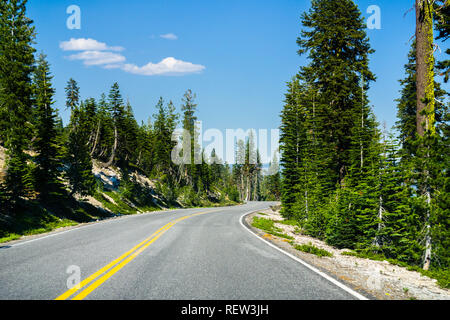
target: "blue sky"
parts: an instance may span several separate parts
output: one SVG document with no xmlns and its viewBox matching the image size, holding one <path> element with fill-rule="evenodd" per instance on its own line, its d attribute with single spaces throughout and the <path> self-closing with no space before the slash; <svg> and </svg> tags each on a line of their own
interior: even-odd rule
<svg viewBox="0 0 450 320">
<path fill-rule="evenodd" d="M 103 91 L 107 94 L 114 81 L 119 82 L 123 96 L 130 101 L 138 121 L 146 120 L 154 112 L 156 103 L 161 95 L 166 101 L 172 100 L 179 109 L 183 93 L 190 88 L 197 94 L 198 116 L 203 122 L 203 129 L 249 128 L 266 129 L 278 128 L 280 123 L 279 115 L 282 108 L 286 88 L 285 84 L 298 70 L 299 66 L 306 64 L 306 58 L 298 56 L 296 40 L 301 28 L 300 14 L 309 8 L 309 0 L 213 0 L 127 0 L 66 1 L 58 0 L 29 0 L 28 14 L 34 21 L 37 33 L 37 49 L 47 54 L 52 70 L 56 92 L 56 104 L 66 124 L 70 113 L 65 108 L 64 88 L 69 78 L 74 78 L 80 85 L 82 98 L 94 97 L 98 98 Z M 370 67 L 377 77 L 377 82 L 372 85 L 369 96 L 379 123 L 385 121 L 389 127 L 395 123 L 396 113 L 395 101 L 399 96 L 399 79 L 404 77 L 403 69 L 414 33 L 415 16 L 413 10 L 404 16 L 407 11 L 412 8 L 413 0 L 358 0 L 357 3 L 364 17 L 371 16 L 366 11 L 371 4 L 381 8 L 381 30 L 367 30 L 371 45 L 377 51 L 371 57 Z M 69 30 L 65 22 L 69 17 L 65 10 L 72 4 L 81 8 L 81 30 Z M 171 63 L 181 73 L 161 75 Z M 72 50 L 89 44 L 96 54 Z M 70 39 L 92 39 L 88 42 L 75 41 Z M 110 63 L 104 63 L 100 59 L 109 59 Z M 103 63 L 98 65 L 86 65 L 86 63 Z"/>
</svg>

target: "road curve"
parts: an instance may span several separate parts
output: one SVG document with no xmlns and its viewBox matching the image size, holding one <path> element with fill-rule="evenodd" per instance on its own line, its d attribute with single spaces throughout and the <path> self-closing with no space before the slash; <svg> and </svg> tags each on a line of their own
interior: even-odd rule
<svg viewBox="0 0 450 320">
<path fill-rule="evenodd" d="M 12 244 L 0 244 L 0 299 L 40 300 L 63 299 L 126 300 L 130 299 L 187 300 L 339 300 L 356 299 L 356 297 L 312 270 L 255 237 L 239 221 L 244 213 L 268 208 L 272 203 L 264 202 L 252 202 L 247 204 L 233 207 L 184 209 L 130 216 L 98 223 L 30 241 L 25 241 Z M 82 282 L 80 287 L 69 289 L 78 276 Z"/>
</svg>

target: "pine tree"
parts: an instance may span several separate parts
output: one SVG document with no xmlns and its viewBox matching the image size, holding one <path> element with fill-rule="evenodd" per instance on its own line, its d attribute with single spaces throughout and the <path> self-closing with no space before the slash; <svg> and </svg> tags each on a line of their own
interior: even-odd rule
<svg viewBox="0 0 450 320">
<path fill-rule="evenodd" d="M 93 153 L 93 149 L 95 149 L 96 141 L 98 138 L 99 128 L 97 104 L 94 98 L 90 98 L 85 100 L 84 105 L 84 111 L 86 114 L 86 127 L 89 133 L 89 137 L 88 141 L 89 141 L 90 152 L 91 156 Z"/>
<path fill-rule="evenodd" d="M 137 141 L 138 143 L 138 148 L 139 152 L 137 159 L 137 164 L 149 177 L 153 169 L 154 163 L 154 147 L 155 143 L 154 139 L 153 128 L 150 118 L 146 125 L 143 121 L 139 128 Z"/>
<path fill-rule="evenodd" d="M 244 176 L 245 154 L 245 145 L 244 141 L 240 139 L 236 142 L 235 147 L 235 163 L 233 164 L 232 171 L 233 180 L 238 190 L 240 202 L 245 199 L 245 185 Z"/>
<path fill-rule="evenodd" d="M 126 157 L 125 155 L 127 161 L 131 161 L 132 163 L 136 163 L 138 156 L 138 151 L 137 153 L 138 145 L 138 139 L 139 125 L 135 119 L 133 111 L 130 103 L 128 100 L 125 110 L 124 128 L 123 129 L 125 137 L 124 139 L 125 143 L 125 151 Z"/>
<path fill-rule="evenodd" d="M 102 94 L 100 99 L 98 103 L 98 112 L 97 114 L 99 127 L 98 136 L 98 142 L 93 147 L 91 151 L 91 155 L 97 159 L 101 161 L 108 161 L 112 152 L 112 147 L 114 144 L 114 121 L 112 117 L 110 107 L 107 101 L 106 95 Z"/>
<path fill-rule="evenodd" d="M 408 212 L 408 217 L 403 219 L 389 218 L 402 227 L 400 231 L 393 231 L 392 243 L 389 247 L 389 256 L 394 256 L 398 259 L 416 265 L 427 265 L 437 264 L 445 250 L 437 254 L 431 252 L 432 247 L 441 248 L 442 239 L 438 234 L 446 234 L 448 227 L 445 218 L 445 212 L 438 203 L 445 197 L 445 173 L 445 153 L 442 148 L 445 138 L 446 115 L 448 107 L 442 102 L 447 94 L 438 82 L 434 81 L 434 93 L 435 101 L 433 113 L 433 130 L 425 131 L 423 137 L 419 137 L 417 125 L 417 115 L 416 42 L 414 42 L 408 57 L 408 62 L 405 66 L 406 78 L 400 81 L 402 86 L 401 97 L 398 101 L 398 119 L 397 126 L 401 143 L 400 152 L 400 166 L 404 170 L 402 185 L 409 189 L 408 197 L 409 201 L 406 206 L 401 198 L 396 200 L 402 204 L 403 212 Z M 395 215 L 402 217 L 401 211 Z M 434 239 L 435 235 L 439 238 Z"/>
<path fill-rule="evenodd" d="M 397 116 L 398 120 L 396 123 L 396 127 L 399 131 L 400 136 L 399 136 L 402 147 L 404 160 L 409 159 L 415 154 L 414 146 L 414 142 L 416 138 L 417 127 L 416 124 L 416 106 L 417 102 L 416 93 L 416 78 L 415 74 L 416 64 L 416 58 L 415 41 L 411 50 L 408 56 L 408 62 L 405 66 L 406 78 L 399 81 L 402 87 L 401 92 L 401 97 L 396 101 L 398 102 L 397 109 L 398 109 Z"/>
<path fill-rule="evenodd" d="M 66 91 L 67 96 L 66 105 L 72 109 L 70 123 L 66 161 L 68 166 L 67 173 L 71 188 L 71 195 L 76 194 L 83 196 L 93 194 L 95 185 L 95 179 L 92 173 L 92 161 L 88 144 L 90 132 L 88 127 L 89 121 L 83 103 L 78 104 L 79 98 L 79 88 L 75 80 L 70 79 Z"/>
<path fill-rule="evenodd" d="M 362 78 L 365 82 L 365 90 L 367 91 L 375 77 L 368 68 L 369 61 L 368 56 L 375 51 L 370 48 L 366 33 L 364 19 L 354 2 L 350 0 L 344 0 L 335 2 L 324 0 L 313 0 L 309 12 L 302 15 L 302 23 L 305 28 L 297 41 L 300 48 L 299 54 L 307 53 L 311 62 L 309 66 L 301 68 L 300 75 L 319 92 L 316 98 L 316 108 L 321 119 L 316 122 L 320 127 L 316 131 L 328 133 L 323 136 L 322 147 L 332 151 L 332 158 L 328 159 L 326 165 L 330 170 L 329 175 L 334 181 L 329 184 L 341 183 L 347 171 L 352 164 L 350 158 L 351 133 L 355 126 L 359 125 L 359 121 L 355 123 L 355 114 L 360 114 L 361 103 L 358 98 L 361 94 L 359 83 Z"/>
<path fill-rule="evenodd" d="M 199 147 L 197 142 L 198 136 L 198 130 L 196 126 L 197 117 L 195 115 L 197 104 L 193 103 L 196 97 L 189 88 L 184 95 L 183 100 L 183 105 L 181 106 L 181 110 L 183 113 L 183 118 L 182 123 L 183 129 L 187 132 L 189 132 L 191 141 L 190 142 L 191 149 L 190 164 L 185 165 L 186 175 L 188 182 L 196 191 L 198 190 L 199 174 L 199 168 L 197 164 L 201 158 L 201 154 L 199 154 Z"/>
<path fill-rule="evenodd" d="M 214 148 L 211 152 L 210 158 L 211 174 L 211 178 L 214 183 L 219 184 L 223 186 L 224 181 L 223 180 L 223 169 L 224 169 L 221 158 L 219 159 L 215 149 Z"/>
<path fill-rule="evenodd" d="M 0 2 L 0 101 L 2 106 L 0 112 L 3 117 L 0 125 L 6 133 L 0 139 L 4 139 L 8 157 L 7 162 L 7 172 L 5 186 L 10 199 L 10 204 L 15 205 L 20 198 L 29 194 L 32 188 L 31 172 L 27 162 L 30 158 L 24 153 L 29 147 L 32 131 L 29 120 L 32 113 L 32 89 L 31 78 L 34 66 L 34 49 L 32 45 L 35 37 L 33 23 L 26 15 L 26 0 L 9 0 Z"/>
<path fill-rule="evenodd" d="M 35 160 L 37 165 L 34 172 L 35 179 L 35 190 L 39 193 L 42 200 L 48 200 L 52 195 L 60 193 L 63 189 L 59 171 L 62 167 L 61 151 L 59 134 L 56 124 L 57 111 L 52 108 L 53 100 L 54 90 L 51 84 L 52 77 L 50 73 L 50 68 L 45 55 L 41 54 L 38 59 L 34 77 L 35 92 L 34 97 L 37 120 L 37 136 L 34 142 L 34 148 L 37 153 Z"/>
<path fill-rule="evenodd" d="M 118 83 L 116 81 L 111 88 L 109 95 L 109 103 L 113 120 L 114 134 L 114 141 L 112 149 L 110 158 L 106 166 L 110 166 L 117 163 L 120 168 L 123 168 L 127 165 L 126 160 L 126 155 L 125 124 L 126 113 L 119 87 Z"/>
<path fill-rule="evenodd" d="M 293 207 L 297 197 L 297 189 L 301 181 L 299 168 L 300 164 L 300 149 L 303 144 L 304 138 L 302 135 L 304 132 L 301 127 L 302 120 L 297 101 L 297 97 L 299 90 L 299 83 L 295 80 L 288 84 L 289 91 L 286 95 L 285 105 L 282 112 L 281 117 L 282 122 L 281 127 L 280 145 L 282 172 L 282 181 L 281 200 L 283 205 L 282 212 L 283 216 L 287 218 L 293 218 L 295 213 Z"/>
<path fill-rule="evenodd" d="M 436 181 L 433 176 L 439 166 L 435 157 L 435 153 L 439 138 L 436 133 L 435 118 L 435 90 L 434 71 L 435 67 L 434 52 L 433 23 L 433 4 L 428 1 L 422 0 L 416 0 L 416 94 L 417 102 L 416 115 L 418 140 L 417 149 L 416 168 L 419 170 L 417 178 L 417 187 L 420 193 L 419 200 L 422 200 L 424 212 L 424 237 L 425 248 L 423 258 L 423 269 L 428 270 L 432 262 L 433 250 L 433 240 L 432 235 L 434 227 L 433 223 L 435 212 Z"/>
<path fill-rule="evenodd" d="M 383 155 L 381 159 L 380 172 L 380 195 L 383 200 L 380 207 L 381 215 L 378 220 L 379 225 L 376 244 L 379 250 L 384 256 L 412 264 L 419 264 L 421 252 L 421 247 L 417 240 L 419 236 L 420 226 L 420 217 L 412 204 L 413 189 L 410 184 L 412 171 L 411 160 L 405 161 L 402 157 L 403 152 L 391 133 L 383 142 Z"/>
<path fill-rule="evenodd" d="M 265 191 L 263 191 L 266 200 L 279 201 L 281 198 L 281 174 L 280 170 L 278 157 L 274 153 L 273 160 L 269 164 L 269 170 L 268 175 L 264 176 L 264 185 Z"/>
<path fill-rule="evenodd" d="M 153 131 L 155 144 L 154 147 L 154 164 L 155 162 L 154 170 L 156 175 L 162 175 L 164 181 L 169 181 L 171 184 L 175 178 L 175 172 L 171 158 L 172 149 L 174 148 L 175 144 L 172 140 L 172 135 L 175 130 L 178 116 L 175 112 L 175 108 L 172 102 L 170 101 L 166 108 L 163 98 L 160 98 L 156 107 L 158 112 L 154 116 L 155 122 L 154 120 Z"/>
<path fill-rule="evenodd" d="M 65 88 L 66 96 L 66 107 L 72 111 L 79 107 L 80 97 L 80 92 L 79 94 L 80 89 L 77 83 L 74 79 L 70 78 Z"/>
<path fill-rule="evenodd" d="M 356 247 L 360 243 L 366 243 L 374 233 L 378 198 L 374 197 L 371 191 L 377 173 L 373 166 L 377 159 L 376 149 L 378 136 L 376 128 L 377 124 L 369 107 L 366 93 L 375 77 L 368 68 L 369 56 L 373 51 L 370 47 L 366 33 L 364 20 L 356 5 L 350 0 L 333 2 L 325 0 L 313 0 L 309 11 L 302 15 L 302 24 L 304 28 L 297 42 L 300 48 L 299 54 L 308 54 L 310 64 L 302 67 L 294 80 L 290 83 L 282 116 L 281 136 L 282 194 L 283 214 L 288 218 L 296 217 L 308 234 L 324 239 L 338 246 Z M 371 228 L 362 229 L 360 223 Z"/>
<path fill-rule="evenodd" d="M 435 209 L 435 214 L 432 218 L 432 226 L 433 224 L 432 236 L 434 243 L 434 254 L 431 263 L 431 267 L 435 269 L 445 269 L 450 267 L 450 190 L 450 174 L 448 169 L 450 166 L 450 155 L 448 151 L 450 148 L 449 139 L 450 135 L 449 124 L 450 118 L 448 103 L 442 117 L 443 121 L 441 125 L 437 126 L 438 137 L 436 145 L 436 149 L 434 154 L 436 166 L 433 176 L 434 180 L 435 199 L 433 205 Z"/>
</svg>

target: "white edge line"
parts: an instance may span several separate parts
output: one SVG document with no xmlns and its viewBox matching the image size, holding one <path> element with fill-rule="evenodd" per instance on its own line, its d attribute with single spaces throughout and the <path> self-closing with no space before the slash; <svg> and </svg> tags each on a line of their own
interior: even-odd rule
<svg viewBox="0 0 450 320">
<path fill-rule="evenodd" d="M 370 300 L 362 295 L 355 291 L 333 278 L 317 269 L 304 261 L 285 251 L 276 246 L 268 241 L 267 241 L 256 234 L 251 230 L 244 225 L 243 221 L 244 217 L 256 211 L 250 211 L 241 216 L 240 221 L 241 226 L 254 236 L 260 240 L 291 258 L 300 263 L 311 270 L 337 286 L 360 300 Z"/>
</svg>

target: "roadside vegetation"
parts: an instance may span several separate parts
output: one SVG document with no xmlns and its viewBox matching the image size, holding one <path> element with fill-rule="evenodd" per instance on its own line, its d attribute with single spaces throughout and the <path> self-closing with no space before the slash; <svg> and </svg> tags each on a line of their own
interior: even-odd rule
<svg viewBox="0 0 450 320">
<path fill-rule="evenodd" d="M 319 257 L 331 257 L 334 255 L 333 254 L 323 249 L 317 247 L 311 244 L 312 243 L 306 244 L 296 244 L 292 243 L 293 247 L 297 250 L 307 253 L 313 254 Z"/>
<path fill-rule="evenodd" d="M 325 249 L 320 248 L 311 243 L 297 243 L 294 237 L 298 235 L 307 235 L 304 230 L 291 220 L 273 220 L 269 218 L 262 218 L 257 216 L 270 216 L 266 213 L 262 212 L 252 218 L 252 226 L 275 236 L 286 239 L 290 239 L 289 244 L 295 249 L 305 253 L 312 254 L 318 257 L 333 257 L 334 254 Z M 436 280 L 439 287 L 446 289 L 450 289 L 450 270 L 425 270 L 417 266 L 410 265 L 397 259 L 388 258 L 382 254 L 377 253 L 371 250 L 361 249 L 350 250 L 344 248 L 344 250 L 338 254 L 345 256 L 349 256 L 376 261 L 386 261 L 393 265 L 398 266 L 410 271 L 416 271 L 423 275 Z M 282 225 L 293 226 L 293 230 L 286 232 L 289 234 L 283 233 L 282 229 L 276 226 L 276 224 Z M 328 245 L 337 250 L 343 249 Z M 292 232 L 292 236 L 288 233 Z"/>
<path fill-rule="evenodd" d="M 374 115 L 368 93 L 376 78 L 370 67 L 371 47 L 364 18 L 354 1 L 315 0 L 301 18 L 301 29 L 297 41 L 299 54 L 306 57 L 307 61 L 287 84 L 285 103 L 281 115 L 281 188 L 282 216 L 289 221 L 298 221 L 298 232 L 320 240 L 336 248 L 353 250 L 357 256 L 392 261 L 423 272 L 438 279 L 440 284 L 447 287 L 450 267 L 450 219 L 449 202 L 450 180 L 449 126 L 448 59 L 449 50 L 442 52 L 435 50 L 438 41 L 447 42 L 449 38 L 449 1 L 436 0 L 431 6 L 424 0 L 416 0 L 417 24 L 409 55 L 405 57 L 404 76 L 400 81 L 399 99 L 392 102 L 392 110 L 397 110 L 397 121 L 392 129 L 381 126 Z"/>
<path fill-rule="evenodd" d="M 274 221 L 269 219 L 258 217 L 254 216 L 256 217 L 253 217 L 252 226 L 254 227 L 262 230 L 269 234 L 279 237 L 291 240 L 294 238 L 290 236 L 283 233 L 282 234 L 282 230 L 274 225 Z"/>
</svg>

